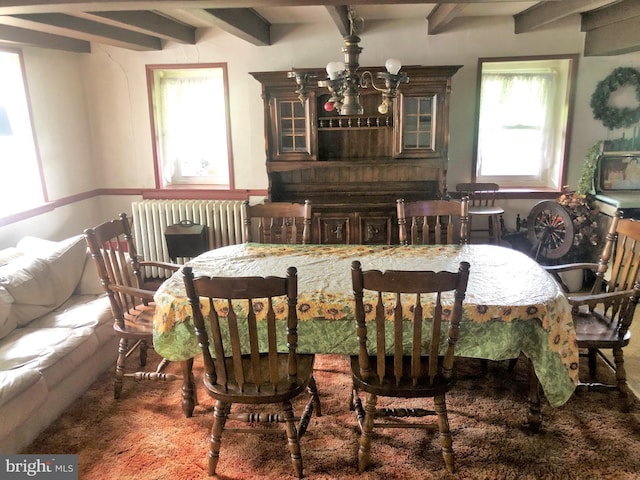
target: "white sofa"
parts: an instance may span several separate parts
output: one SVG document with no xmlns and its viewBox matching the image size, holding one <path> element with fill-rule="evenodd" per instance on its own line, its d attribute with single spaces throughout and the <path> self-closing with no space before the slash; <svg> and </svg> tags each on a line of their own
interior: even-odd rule
<svg viewBox="0 0 640 480">
<path fill-rule="evenodd" d="M 80 235 L 58 242 L 54 242 L 26 236 L 14 247 L 0 250 L 0 420 L 0 454 L 17 453 L 31 442 L 77 398 L 88 388 L 98 375 L 114 364 L 117 354 L 118 337 L 114 333 L 109 302 L 100 285 L 93 260 L 88 254 L 84 235 Z"/>
</svg>

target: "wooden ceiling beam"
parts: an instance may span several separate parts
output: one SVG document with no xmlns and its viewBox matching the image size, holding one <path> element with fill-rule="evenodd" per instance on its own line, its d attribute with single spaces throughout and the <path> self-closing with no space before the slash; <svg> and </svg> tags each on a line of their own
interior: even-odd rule
<svg viewBox="0 0 640 480">
<path fill-rule="evenodd" d="M 339 32 L 343 37 L 350 34 L 349 7 L 346 5 L 338 5 L 334 6 L 325 6 L 331 18 L 337 27 Z"/>
<path fill-rule="evenodd" d="M 431 11 L 427 17 L 428 27 L 428 35 L 435 35 L 444 32 L 449 23 L 464 10 L 468 4 L 463 3 L 459 4 L 440 4 L 435 6 Z"/>
<path fill-rule="evenodd" d="M 612 3 L 617 0 L 563 0 L 562 2 L 554 1 L 547 1 L 541 2 L 513 16 L 515 26 L 514 33 L 518 34 L 530 32 L 542 27 L 550 23 L 561 19 L 573 14 L 577 14 L 593 8 L 598 8 Z"/>
<path fill-rule="evenodd" d="M 640 51 L 640 30 L 638 26 L 639 17 L 635 17 L 590 30 L 586 32 L 584 50 L 584 56 L 611 56 Z"/>
<path fill-rule="evenodd" d="M 215 9 L 204 9 L 192 12 L 199 18 L 208 22 L 256 46 L 266 46 L 271 45 L 270 30 L 271 24 L 268 22 L 253 9 L 243 8 L 217 8 Z"/>
<path fill-rule="evenodd" d="M 157 13 L 148 11 L 139 11 L 115 12 L 82 12 L 74 15 L 74 16 L 86 19 L 120 28 L 136 31 L 140 33 L 158 37 L 184 44 L 195 44 L 195 34 L 196 28 L 182 24 Z"/>
<path fill-rule="evenodd" d="M 74 10 L 80 11 L 153 10 L 178 9 L 206 9 L 229 8 L 255 8 L 297 6 L 338 6 L 344 4 L 344 0 L 181 0 L 96 0 L 92 1 L 82 0 L 1 0 L 0 14 L 26 13 L 59 12 Z M 351 0 L 350 5 L 387 5 L 396 3 L 409 4 L 426 4 L 425 0 L 403 0 L 399 2 L 391 0 Z M 503 2 L 511 2 L 515 0 L 466 0 L 466 3 L 477 4 Z M 439 0 L 431 3 L 458 4 L 461 0 Z M 569 0 L 550 0 L 544 3 L 563 3 Z"/>
<path fill-rule="evenodd" d="M 14 43 L 36 47 L 60 50 L 76 53 L 91 53 L 90 43 L 86 41 L 40 32 L 13 26 L 0 24 L 0 42 Z"/>
<path fill-rule="evenodd" d="M 619 2 L 602 8 L 592 10 L 581 14 L 581 31 L 587 31 L 602 27 L 634 17 L 640 17 L 640 0 L 623 0 Z"/>
<path fill-rule="evenodd" d="M 146 50 L 162 50 L 162 45 L 160 39 L 154 37 L 96 22 L 63 14 L 46 14 L 0 16 L 0 23 L 67 37 L 81 40 L 98 42 L 139 51 Z"/>
</svg>

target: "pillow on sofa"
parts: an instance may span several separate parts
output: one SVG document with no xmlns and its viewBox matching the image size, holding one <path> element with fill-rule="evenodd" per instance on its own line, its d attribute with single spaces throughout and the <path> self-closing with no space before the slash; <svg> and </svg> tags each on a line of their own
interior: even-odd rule
<svg viewBox="0 0 640 480">
<path fill-rule="evenodd" d="M 44 260 L 28 256 L 24 256 L 0 268 L 0 284 L 13 298 L 14 302 L 9 313 L 9 321 L 15 322 L 19 326 L 24 326 L 32 320 L 48 312 L 56 307 L 53 279 L 48 265 Z"/>
<path fill-rule="evenodd" d="M 83 235 L 79 235 L 57 242 L 31 237 L 26 237 L 19 241 L 16 248 L 25 255 L 5 266 L 0 268 L 0 285 L 4 286 L 14 300 L 10 316 L 20 326 L 24 326 L 32 320 L 51 311 L 60 305 L 70 297 L 78 283 L 83 270 L 86 257 L 86 245 Z"/>
<path fill-rule="evenodd" d="M 17 248 L 27 255 L 45 260 L 50 266 L 52 278 L 55 283 L 55 294 L 57 306 L 68 299 L 72 294 L 82 275 L 87 257 L 84 235 L 80 234 L 58 242 L 40 239 L 35 237 L 25 237 L 18 242 Z"/>
</svg>

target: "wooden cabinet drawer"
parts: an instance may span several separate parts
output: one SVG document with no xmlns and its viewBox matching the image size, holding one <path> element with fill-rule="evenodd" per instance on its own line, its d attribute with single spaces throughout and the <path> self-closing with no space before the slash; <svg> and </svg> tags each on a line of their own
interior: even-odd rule
<svg viewBox="0 0 640 480">
<path fill-rule="evenodd" d="M 363 244 L 385 244 L 389 245 L 393 243 L 393 235 L 395 230 L 393 227 L 393 219 L 388 215 L 358 215 L 359 236 L 358 243 Z"/>
<path fill-rule="evenodd" d="M 351 232 L 351 219 L 349 214 L 320 214 L 315 217 L 316 234 L 315 237 L 320 244 L 348 244 L 352 243 Z"/>
</svg>

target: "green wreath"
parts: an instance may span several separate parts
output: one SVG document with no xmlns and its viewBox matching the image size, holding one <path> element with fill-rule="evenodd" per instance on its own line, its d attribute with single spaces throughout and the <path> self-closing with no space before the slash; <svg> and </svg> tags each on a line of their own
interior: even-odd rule
<svg viewBox="0 0 640 480">
<path fill-rule="evenodd" d="M 640 72 L 633 68 L 627 67 L 620 67 L 613 70 L 611 74 L 603 80 L 598 83 L 596 88 L 592 95 L 590 103 L 595 119 L 602 120 L 603 125 L 611 129 L 622 128 L 627 127 L 640 121 L 640 106 L 634 109 L 625 107 L 620 109 L 608 105 L 610 95 L 619 88 L 625 85 L 630 85 L 634 87 L 636 92 L 636 97 L 640 103 Z"/>
</svg>

